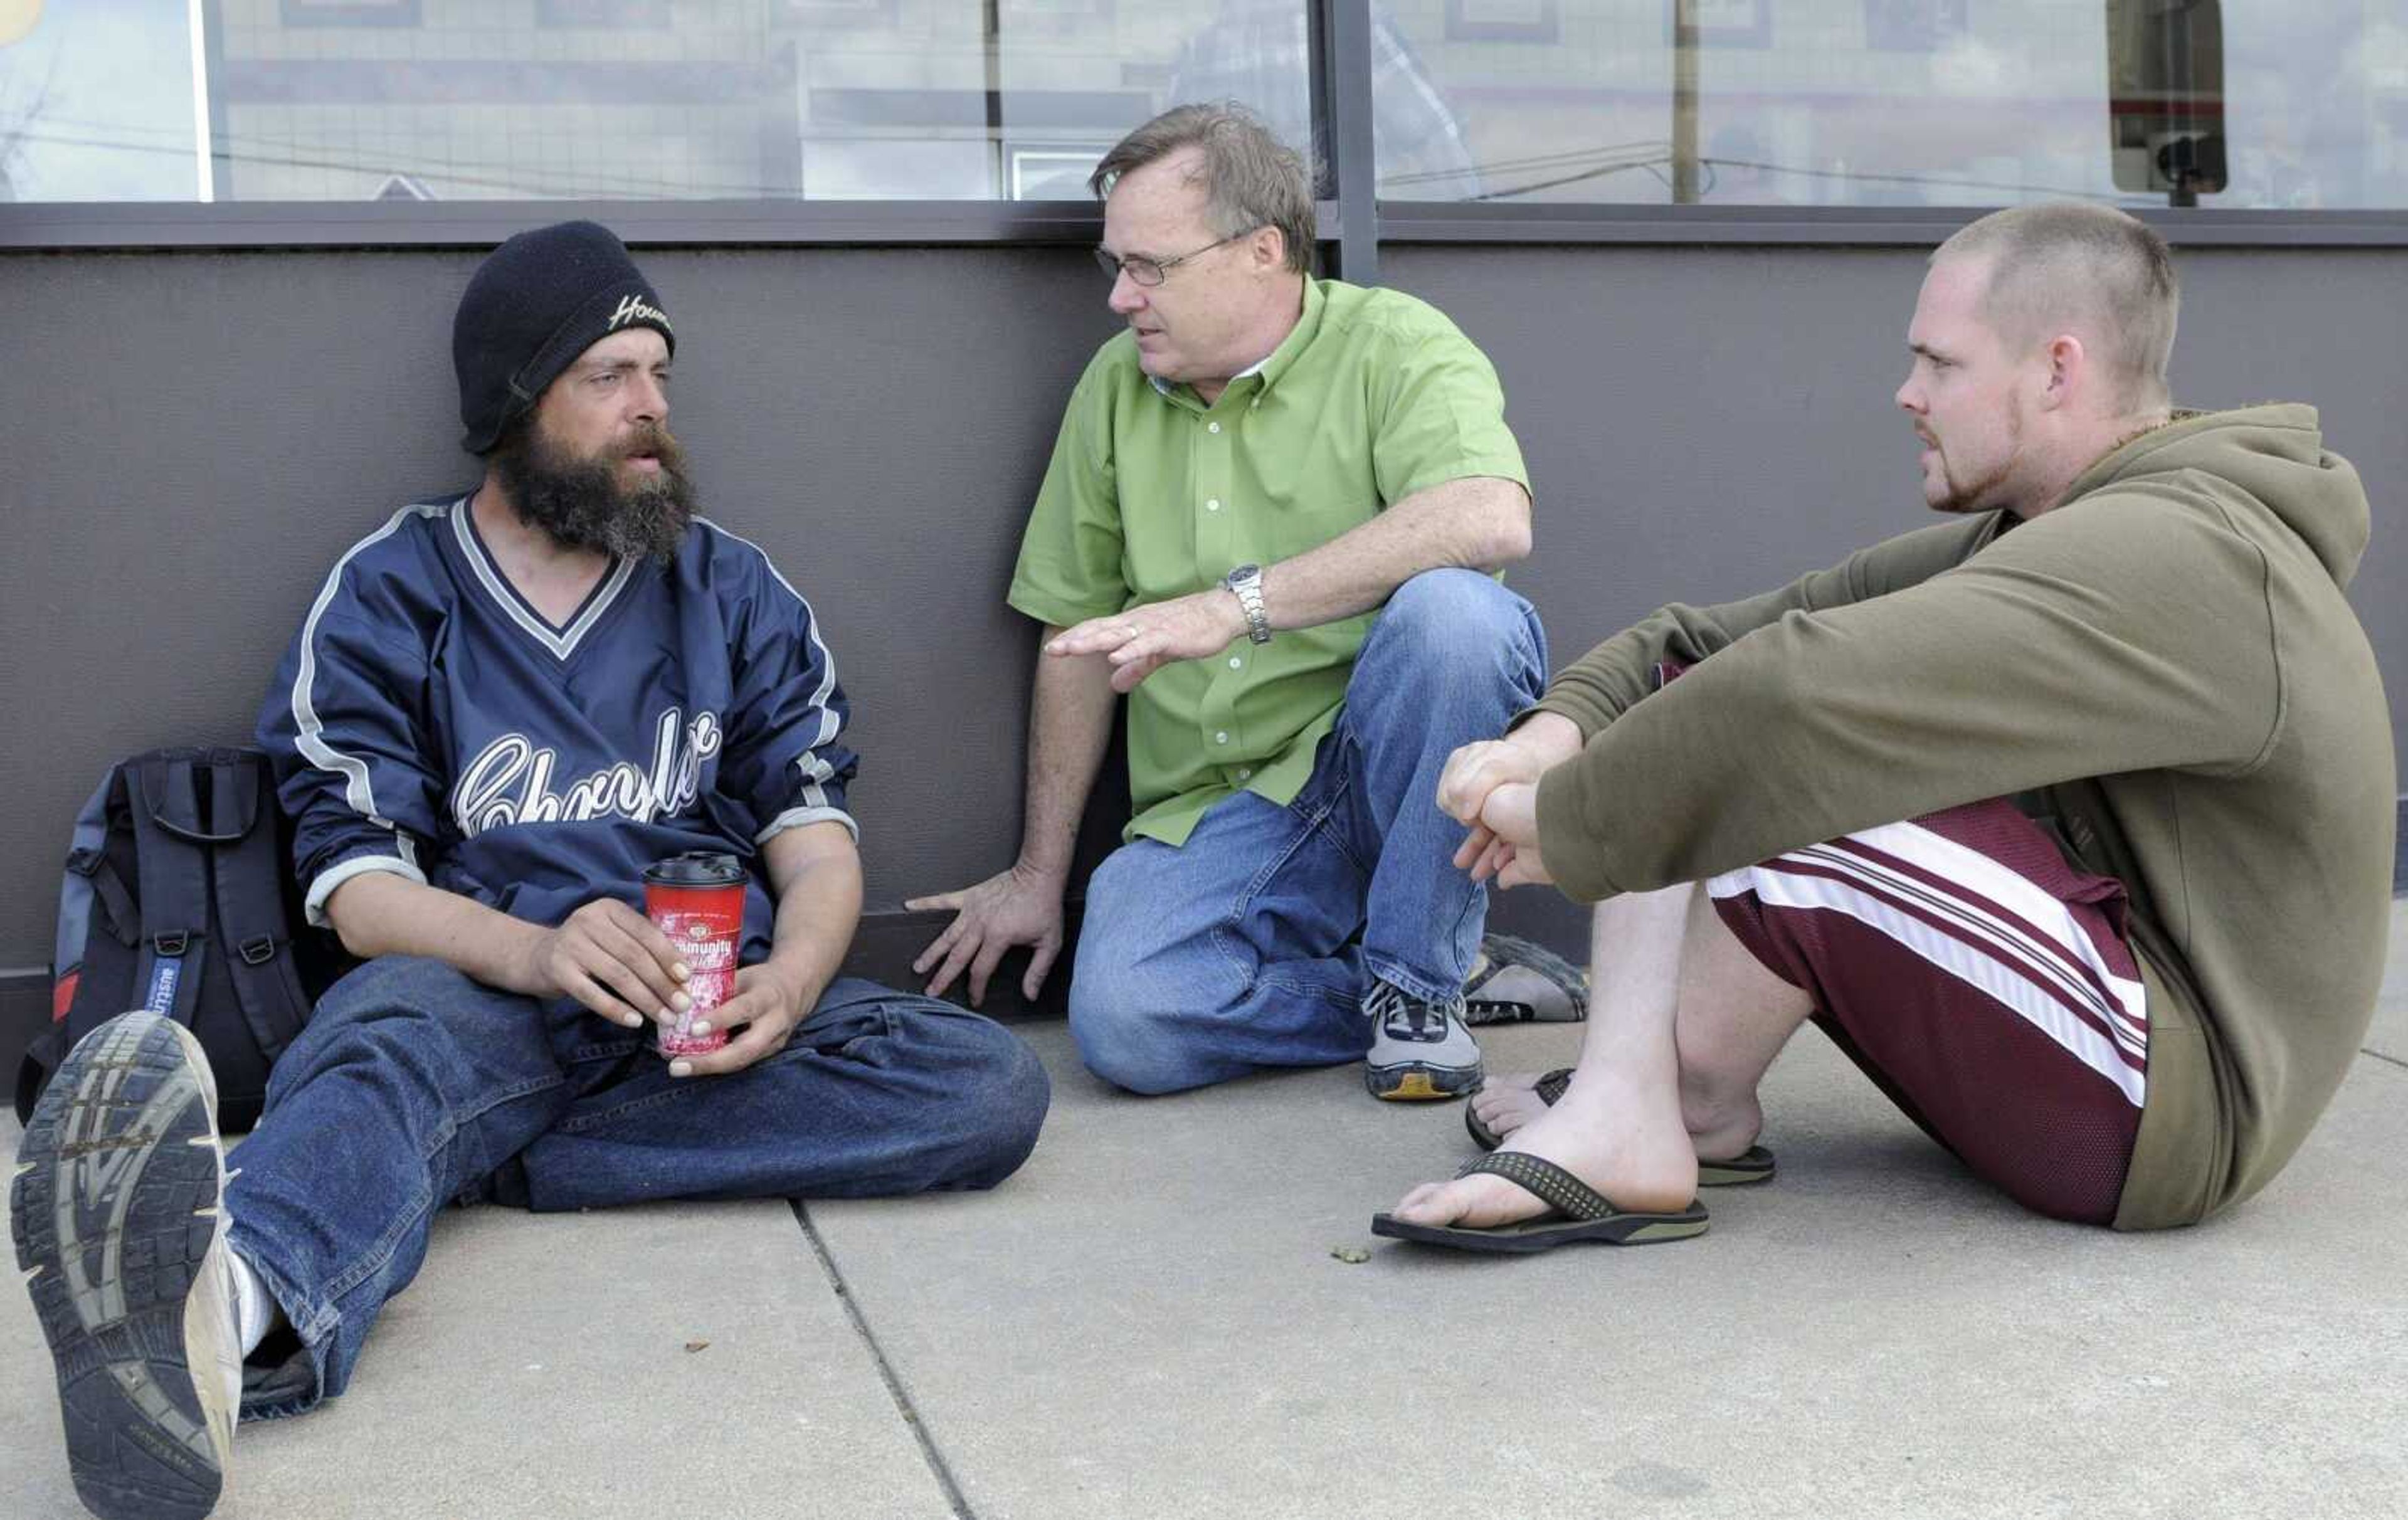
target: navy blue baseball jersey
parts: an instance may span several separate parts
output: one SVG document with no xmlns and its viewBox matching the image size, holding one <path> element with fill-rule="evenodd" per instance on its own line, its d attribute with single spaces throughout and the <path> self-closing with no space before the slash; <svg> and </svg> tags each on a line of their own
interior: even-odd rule
<svg viewBox="0 0 2408 1520">
<path fill-rule="evenodd" d="M 273 756 L 282 805 L 296 823 L 295 861 L 312 923 L 324 925 L 324 900 L 348 879 L 390 870 L 548 926 L 598 896 L 641 905 L 641 870 L 654 860 L 687 850 L 730 850 L 751 868 L 743 959 L 766 956 L 773 915 L 757 849 L 779 831 L 824 819 L 857 833 L 845 803 L 857 758 L 838 743 L 848 708 L 810 607 L 753 544 L 697 518 L 671 563 L 620 557 L 566 625 L 552 625 L 510 584 L 485 548 L 466 495 L 409 505 L 342 556 L 323 583 L 279 670 L 258 723 L 259 742 Z"/>
</svg>

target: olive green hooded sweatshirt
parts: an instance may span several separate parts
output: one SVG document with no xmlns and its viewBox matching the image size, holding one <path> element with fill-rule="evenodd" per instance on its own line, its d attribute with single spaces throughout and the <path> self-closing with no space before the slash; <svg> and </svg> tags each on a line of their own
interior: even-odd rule
<svg viewBox="0 0 2408 1520">
<path fill-rule="evenodd" d="M 2269 405 L 2176 419 L 2114 450 L 2080 477 L 2060 505 L 2025 523 L 1999 511 L 1907 533 L 1773 593 L 1716 608 L 1667 607 L 1559 673 L 1541 705 L 1577 723 L 1586 745 L 1539 785 L 1540 849 L 1563 891 L 1583 900 L 1701 879 L 1838 835 L 1987 797 L 2008 796 L 2052 826 L 2073 864 L 2126 884 L 2149 1024 L 2142 1126 L 2115 1223 L 2126 1229 L 2189 1224 L 2258 1191 L 2286 1163 L 2329 1099 L 2365 1035 L 2386 955 L 2397 790 L 2387 709 L 2372 650 L 2343 592 L 2367 545 L 2371 509 L 2353 467 L 2325 449 L 2313 408 Z M 1664 659 L 1701 664 L 1652 695 L 1654 666 Z"/>
</svg>

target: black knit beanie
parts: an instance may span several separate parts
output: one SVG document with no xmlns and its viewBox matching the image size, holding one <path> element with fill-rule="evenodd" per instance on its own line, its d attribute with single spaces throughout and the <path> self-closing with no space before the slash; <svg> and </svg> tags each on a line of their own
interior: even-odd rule
<svg viewBox="0 0 2408 1520">
<path fill-rule="evenodd" d="M 471 278 L 455 314 L 453 347 L 466 452 L 481 455 L 492 448 L 509 421 L 533 407 L 552 380 L 592 344 L 624 328 L 645 325 L 659 332 L 674 351 L 674 333 L 660 300 L 613 232 L 591 221 L 577 221 L 534 229 L 511 237 L 482 263 Z"/>
</svg>

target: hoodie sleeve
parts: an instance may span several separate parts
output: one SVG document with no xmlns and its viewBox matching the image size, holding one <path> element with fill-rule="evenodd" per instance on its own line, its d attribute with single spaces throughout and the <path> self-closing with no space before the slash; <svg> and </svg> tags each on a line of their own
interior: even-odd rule
<svg viewBox="0 0 2408 1520">
<path fill-rule="evenodd" d="M 441 834 L 443 782 L 431 767 L 423 733 L 428 672 L 423 652 L 364 614 L 338 569 L 283 658 L 260 715 L 255 738 L 271 759 L 282 807 L 294 825 L 294 868 L 305 888 L 306 916 L 311 925 L 329 928 L 324 903 L 337 887 L 359 874 L 385 870 L 424 883 L 421 851 Z"/>
<path fill-rule="evenodd" d="M 1541 701 L 1514 721 L 1546 710 L 1574 721 L 1585 738 L 1597 735 L 1661 684 L 1657 667 L 1668 663 L 1691 667 L 1791 611 L 1822 611 L 1889 594 L 1959 564 L 2001 528 L 1999 513 L 1928 526 L 1857 552 L 1836 566 L 1810 573 L 1784 587 L 1739 601 L 1709 607 L 1670 604 L 1599 645 L 1555 675 Z"/>
<path fill-rule="evenodd" d="M 1900 590 L 1824 609 L 1799 601 L 1730 641 L 1683 678 L 1591 734 L 1582 753 L 1542 778 L 1538 796 L 1541 854 L 1566 893 L 1584 900 L 1704 878 L 1852 830 L 2076 779 L 2158 767 L 2241 772 L 2262 757 L 2277 722 L 2279 683 L 2261 552 L 2245 538 L 2143 489 L 2100 494 L 2018 526 L 1958 566 Z"/>
</svg>

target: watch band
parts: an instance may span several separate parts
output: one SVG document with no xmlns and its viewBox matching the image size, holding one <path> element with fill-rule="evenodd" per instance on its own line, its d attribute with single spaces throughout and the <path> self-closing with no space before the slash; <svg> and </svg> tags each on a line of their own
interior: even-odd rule
<svg viewBox="0 0 2408 1520">
<path fill-rule="evenodd" d="M 1223 582 L 1238 598 L 1246 621 L 1249 640 L 1257 645 L 1268 643 L 1273 634 L 1268 623 L 1261 588 L 1261 571 L 1259 566 L 1249 564 L 1236 566 Z"/>
</svg>

